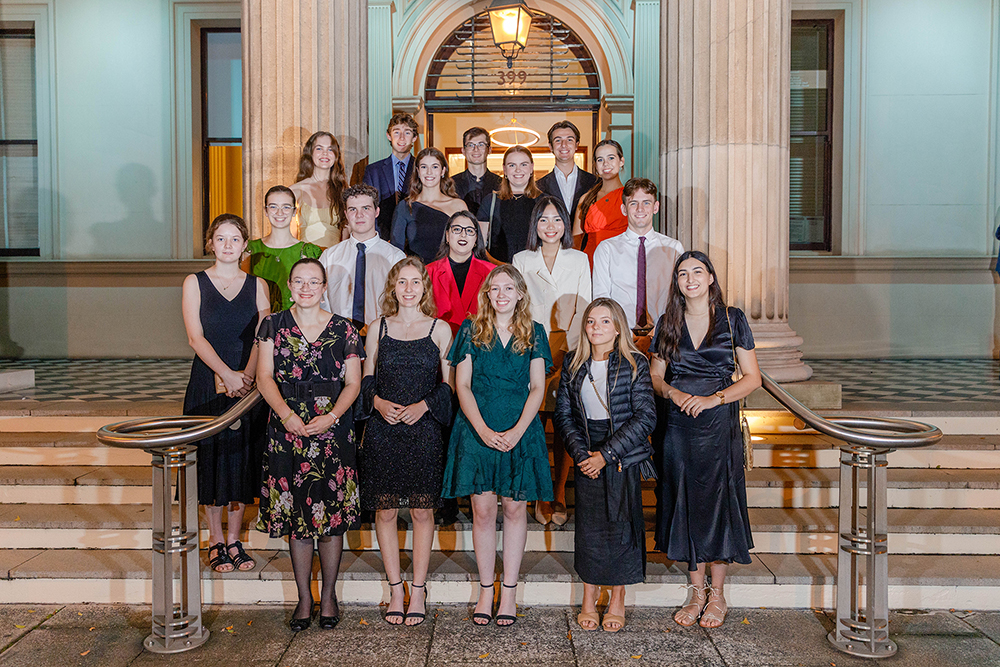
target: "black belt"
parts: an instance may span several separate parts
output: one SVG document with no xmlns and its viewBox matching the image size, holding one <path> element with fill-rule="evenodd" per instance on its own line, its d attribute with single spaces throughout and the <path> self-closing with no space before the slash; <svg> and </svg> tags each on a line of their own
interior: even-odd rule
<svg viewBox="0 0 1000 667">
<path fill-rule="evenodd" d="M 300 382 L 296 383 L 280 383 L 279 388 L 283 398 L 301 401 L 308 401 L 316 397 L 328 397 L 332 398 L 339 395 L 341 387 L 340 382 Z"/>
</svg>

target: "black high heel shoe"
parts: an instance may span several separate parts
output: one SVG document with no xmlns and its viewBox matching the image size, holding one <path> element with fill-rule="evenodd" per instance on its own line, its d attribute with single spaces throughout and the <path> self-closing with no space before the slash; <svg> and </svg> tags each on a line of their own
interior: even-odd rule
<svg viewBox="0 0 1000 667">
<path fill-rule="evenodd" d="M 473 621 L 475 625 L 482 627 L 489 625 L 492 620 L 493 620 L 492 613 L 488 614 L 484 613 L 473 613 Z M 486 588 L 494 589 L 495 585 L 495 581 L 487 584 L 480 582 L 481 588 L 485 589 Z M 491 613 L 492 611 L 492 601 L 491 603 Z"/>
<path fill-rule="evenodd" d="M 311 605 L 309 615 L 305 618 L 294 618 L 294 610 L 292 619 L 289 622 L 290 629 L 295 633 L 301 632 L 307 629 L 311 626 L 312 616 L 312 607 Z"/>
<path fill-rule="evenodd" d="M 499 614 L 499 612 L 495 618 L 495 622 L 498 627 L 508 628 L 514 625 L 517 620 L 516 615 Z M 501 583 L 502 587 L 506 589 L 517 589 L 518 584 L 516 583 L 510 586 L 502 582 Z M 516 609 L 516 601 L 515 603 L 515 611 Z M 503 623 L 500 621 L 506 621 Z"/>
<path fill-rule="evenodd" d="M 409 625 L 408 627 L 414 627 L 421 624 L 426 619 L 426 595 L 425 584 L 418 585 L 411 582 L 410 589 L 411 587 L 411 598 L 412 600 L 413 589 L 420 589 L 424 590 L 424 612 L 409 612 L 405 614 L 404 621 L 411 619 L 417 619 L 417 622 Z"/>
<path fill-rule="evenodd" d="M 402 625 L 405 619 L 404 613 L 400 611 L 386 611 L 384 618 L 385 622 L 396 627 Z M 404 585 L 403 584 L 402 578 L 400 581 L 393 583 L 389 581 L 390 590 L 392 587 Z M 391 618 L 400 618 L 399 622 L 395 623 L 389 620 Z M 404 596 L 405 594 L 405 587 L 404 589 Z"/>
<path fill-rule="evenodd" d="M 320 615 L 319 620 L 319 625 L 320 629 L 331 630 L 335 628 L 340 622 L 339 609 L 339 603 L 335 597 L 334 602 L 337 606 L 337 614 L 332 616 L 326 616 Z"/>
</svg>

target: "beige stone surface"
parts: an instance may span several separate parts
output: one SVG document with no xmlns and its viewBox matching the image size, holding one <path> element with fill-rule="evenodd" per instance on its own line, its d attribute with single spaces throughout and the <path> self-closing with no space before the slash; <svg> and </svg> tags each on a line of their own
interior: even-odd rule
<svg viewBox="0 0 1000 667">
<path fill-rule="evenodd" d="M 760 366 L 776 380 L 784 382 L 808 380 L 812 370 L 801 361 L 801 340 L 788 325 L 788 229 L 790 25 L 791 0 L 668 0 L 662 3 L 662 42 L 666 44 L 661 71 L 661 171 L 664 188 L 666 233 L 679 239 L 686 248 L 705 251 L 713 261 L 728 302 L 745 310 L 754 331 Z"/>
<path fill-rule="evenodd" d="M 311 134 L 322 129 L 336 135 L 341 146 L 346 172 L 349 178 L 353 164 L 367 154 L 367 3 L 357 0 L 339 0 L 335 3 L 324 0 L 243 0 L 242 19 L 244 39 L 243 73 L 244 77 L 244 207 L 255 237 L 263 234 L 261 210 L 264 192 L 273 185 L 294 183 L 302 145 Z"/>
</svg>

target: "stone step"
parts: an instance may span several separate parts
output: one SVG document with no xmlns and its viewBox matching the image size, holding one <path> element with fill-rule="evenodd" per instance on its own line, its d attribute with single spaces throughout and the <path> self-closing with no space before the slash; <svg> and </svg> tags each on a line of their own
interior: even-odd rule
<svg viewBox="0 0 1000 667">
<path fill-rule="evenodd" d="M 146 466 L 150 465 L 150 455 L 144 451 L 108 447 L 99 443 L 94 432 L 29 432 L 0 432 L 0 466 L 93 466 L 97 465 Z M 889 455 L 890 468 L 1000 469 L 1000 436 L 978 435 L 947 435 L 935 446 L 909 450 L 897 450 Z M 835 439 L 811 433 L 761 433 L 754 444 L 754 464 L 758 468 L 839 468 L 839 453 Z"/>
<path fill-rule="evenodd" d="M 89 602 L 151 604 L 152 593 L 150 550 L 42 550 L 0 549 L 0 598 L 9 603 L 62 604 Z M 889 556 L 889 604 L 891 608 L 1000 609 L 1000 575 L 995 556 L 894 555 Z M 727 599 L 732 607 L 834 607 L 836 560 L 832 555 L 753 554 L 751 565 L 733 565 L 727 578 Z M 207 553 L 202 551 L 202 594 L 204 603 L 246 604 L 260 602 L 293 602 L 296 596 L 290 560 L 286 551 L 250 550 L 259 564 L 253 571 L 218 574 L 207 568 Z M 579 605 L 583 587 L 574 572 L 572 552 L 526 553 L 522 564 L 518 600 L 523 605 Z M 428 579 L 428 600 L 432 603 L 473 603 L 478 592 L 476 563 L 472 551 L 433 552 Z M 370 551 L 346 551 L 342 563 L 337 597 L 346 602 L 374 603 L 389 597 L 379 553 Z M 650 552 L 645 583 L 627 588 L 627 604 L 674 607 L 685 600 L 686 567 Z M 407 580 L 411 564 L 407 553 L 400 558 Z"/>
<path fill-rule="evenodd" d="M 59 505 L 57 512 L 49 505 L 6 505 L 0 505 L 0 543 L 10 548 L 31 549 L 147 549 L 151 543 L 151 506 L 146 504 Z M 889 551 L 906 554 L 994 554 L 1000 541 L 1000 510 L 940 509 L 889 509 Z M 833 508 L 750 508 L 750 516 L 756 553 L 835 553 L 837 548 L 837 510 Z M 575 525 L 572 518 L 565 526 L 543 526 L 529 518 L 526 550 L 533 552 L 572 551 Z M 472 550 L 472 525 L 464 515 L 456 524 L 436 529 L 433 549 L 447 551 Z M 349 548 L 361 550 L 377 549 L 377 541 L 371 526 L 367 524 L 347 535 Z M 280 550 L 287 548 L 284 541 L 270 538 L 257 530 L 249 530 L 246 542 L 255 548 Z M 651 550 L 655 511 L 646 507 L 647 543 Z M 404 518 L 401 522 L 400 542 L 408 549 L 412 539 Z M 246 521 L 247 526 L 253 526 L 255 510 L 250 508 Z M 201 529 L 202 545 L 207 545 L 207 530 Z"/>
<path fill-rule="evenodd" d="M 0 503 L 71 504 L 120 504 L 149 503 L 151 494 L 151 472 L 146 466 L 54 466 L 0 466 Z M 1000 508 L 1000 469 L 927 469 L 889 468 L 888 473 L 888 503 L 891 508 Z M 749 507 L 838 507 L 839 468 L 756 468 L 746 474 Z M 645 483 L 643 499 L 647 506 L 655 506 L 653 483 Z M 573 489 L 570 483 L 568 501 L 573 504 Z"/>
</svg>

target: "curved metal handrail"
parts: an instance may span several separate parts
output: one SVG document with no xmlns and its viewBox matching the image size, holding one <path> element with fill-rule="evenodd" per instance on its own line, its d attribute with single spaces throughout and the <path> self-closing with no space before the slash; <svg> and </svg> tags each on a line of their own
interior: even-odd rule
<svg viewBox="0 0 1000 667">
<path fill-rule="evenodd" d="M 97 433 L 98 440 L 105 445 L 122 448 L 146 449 L 180 447 L 216 435 L 231 425 L 239 419 L 262 398 L 259 392 L 255 389 L 221 416 L 185 416 L 159 417 L 126 421 L 104 426 Z M 168 433 L 143 433 L 146 431 L 168 429 L 179 428 L 180 430 Z"/>
<path fill-rule="evenodd" d="M 944 436 L 938 427 L 921 422 L 896 418 L 887 418 L 856 416 L 822 417 L 811 410 L 782 388 L 765 373 L 761 372 L 763 388 L 786 409 L 801 420 L 812 429 L 851 444 L 880 449 L 888 448 L 892 449 L 929 446 L 936 443 Z M 868 432 L 873 431 L 895 431 L 894 433 L 880 434 Z"/>
</svg>

